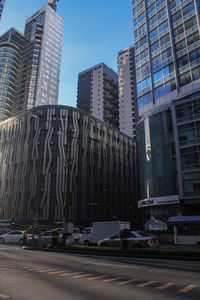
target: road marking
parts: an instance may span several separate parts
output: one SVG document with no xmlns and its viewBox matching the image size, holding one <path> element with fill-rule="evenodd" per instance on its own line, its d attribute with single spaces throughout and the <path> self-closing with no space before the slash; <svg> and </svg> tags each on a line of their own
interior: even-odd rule
<svg viewBox="0 0 200 300">
<path fill-rule="evenodd" d="M 103 276 L 91 277 L 87 279 L 89 280 L 93 280 L 100 279 L 106 277 L 106 275 L 101 275 Z"/>
<path fill-rule="evenodd" d="M 39 272 L 43 272 L 54 271 L 59 270 L 54 268 L 55 269 L 53 269 L 46 267 L 44 268 L 40 269 L 42 270 L 36 270 Z"/>
<path fill-rule="evenodd" d="M 186 293 L 197 288 L 197 286 L 195 285 L 188 285 L 188 286 L 182 289 L 178 290 L 179 292 Z"/>
<path fill-rule="evenodd" d="M 2 298 L 6 299 L 10 298 L 10 296 L 3 294 L 0 293 L 0 298 Z"/>
<path fill-rule="evenodd" d="M 176 284 L 174 283 L 168 282 L 170 283 L 167 283 L 163 285 L 156 287 L 156 289 L 161 290 L 167 289 L 167 288 L 172 286 Z"/>
<path fill-rule="evenodd" d="M 48 274 L 57 274 L 64 273 L 68 270 L 61 270 L 63 271 L 59 270 L 61 271 L 56 271 L 48 272 Z"/>
<path fill-rule="evenodd" d="M 148 281 L 148 282 L 141 284 L 137 285 L 137 287 L 144 287 L 157 283 L 157 281 Z"/>
<path fill-rule="evenodd" d="M 30 268 L 27 270 L 32 271 L 33 270 L 37 271 L 44 270 L 44 268 L 38 267 L 33 267 L 35 268 Z M 54 268 L 54 270 L 55 270 L 55 269 Z M 57 270 L 57 269 L 56 268 L 56 270 Z"/>
<path fill-rule="evenodd" d="M 82 278 L 87 277 L 94 274 L 90 273 L 88 274 L 80 275 L 72 276 L 75 278 Z"/>
<path fill-rule="evenodd" d="M 60 274 L 60 276 L 69 276 L 77 274 L 80 274 L 82 272 L 71 272 L 73 273 L 68 273 Z"/>
<path fill-rule="evenodd" d="M 125 281 L 124 281 L 117 283 L 120 285 L 124 285 L 134 282 L 139 281 L 139 279 L 133 279 Z"/>
<path fill-rule="evenodd" d="M 111 282 L 122 279 L 121 277 L 118 277 L 114 278 L 102 280 L 102 282 L 106 283 Z"/>
</svg>

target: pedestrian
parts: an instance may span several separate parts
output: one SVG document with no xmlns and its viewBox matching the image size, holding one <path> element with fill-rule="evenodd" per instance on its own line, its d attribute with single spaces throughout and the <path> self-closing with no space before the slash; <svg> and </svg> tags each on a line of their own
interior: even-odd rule
<svg viewBox="0 0 200 300">
<path fill-rule="evenodd" d="M 27 239 L 28 231 L 25 229 L 23 233 L 23 244 L 25 247 L 27 243 Z"/>
</svg>

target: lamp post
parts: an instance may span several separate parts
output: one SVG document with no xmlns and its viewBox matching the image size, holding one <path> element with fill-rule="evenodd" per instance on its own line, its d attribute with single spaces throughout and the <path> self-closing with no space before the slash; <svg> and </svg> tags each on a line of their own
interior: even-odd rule
<svg viewBox="0 0 200 300">
<path fill-rule="evenodd" d="M 65 240 L 68 234 L 72 232 L 70 232 L 70 226 L 71 222 L 69 222 L 69 212 L 67 202 L 67 197 L 69 176 L 70 160 L 70 146 L 73 138 L 78 138 L 73 136 L 74 130 L 69 126 L 72 124 L 69 124 L 70 118 L 68 114 L 68 127 L 67 131 L 64 131 L 56 125 L 51 122 L 52 121 L 46 120 L 44 121 L 46 121 L 52 126 L 64 134 L 67 138 L 67 149 L 65 167 L 65 179 L 64 192 L 63 211 L 63 243 L 65 243 Z M 37 113 L 33 113 L 32 116 L 35 119 L 41 118 L 42 120 L 42 116 Z"/>
</svg>

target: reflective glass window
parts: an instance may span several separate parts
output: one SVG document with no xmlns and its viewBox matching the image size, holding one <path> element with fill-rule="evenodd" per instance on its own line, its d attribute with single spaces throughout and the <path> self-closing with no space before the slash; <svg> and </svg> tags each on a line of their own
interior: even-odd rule
<svg viewBox="0 0 200 300">
<path fill-rule="evenodd" d="M 190 72 L 188 72 L 184 74 L 179 76 L 179 80 L 180 86 L 182 86 L 190 82 L 191 82 L 191 77 Z"/>
</svg>

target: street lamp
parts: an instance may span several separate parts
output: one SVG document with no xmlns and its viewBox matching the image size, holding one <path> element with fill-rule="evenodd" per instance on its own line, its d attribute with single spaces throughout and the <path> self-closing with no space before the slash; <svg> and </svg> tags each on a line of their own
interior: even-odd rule
<svg viewBox="0 0 200 300">
<path fill-rule="evenodd" d="M 63 212 L 63 243 L 65 243 L 65 239 L 68 234 L 71 233 L 70 230 L 69 225 L 70 227 L 71 222 L 69 222 L 69 211 L 67 208 L 67 192 L 68 182 L 68 178 L 70 163 L 70 146 L 73 138 L 78 138 L 73 136 L 74 130 L 70 128 L 69 119 L 70 121 L 69 114 L 68 116 L 68 127 L 67 131 L 63 131 L 61 128 L 54 124 L 50 121 L 46 119 L 45 121 L 46 121 L 51 124 L 50 125 L 54 127 L 64 134 L 67 138 L 67 149 L 65 167 L 65 180 L 64 193 Z M 33 113 L 32 116 L 35 119 L 42 118 L 42 116 L 36 113 Z"/>
</svg>

